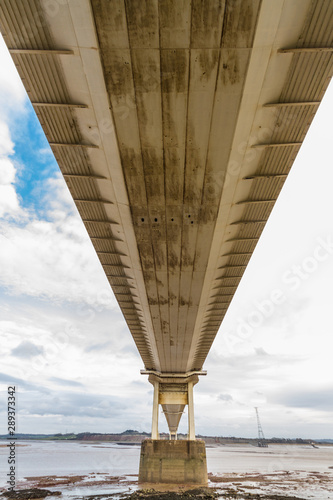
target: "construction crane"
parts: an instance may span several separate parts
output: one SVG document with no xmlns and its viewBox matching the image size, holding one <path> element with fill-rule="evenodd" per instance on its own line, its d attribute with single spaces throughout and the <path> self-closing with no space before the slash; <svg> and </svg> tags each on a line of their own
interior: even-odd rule
<svg viewBox="0 0 333 500">
<path fill-rule="evenodd" d="M 267 442 L 266 442 L 262 427 L 260 422 L 258 409 L 256 406 L 255 408 L 257 420 L 258 430 L 258 447 L 263 447 L 267 448 L 268 446 Z"/>
</svg>

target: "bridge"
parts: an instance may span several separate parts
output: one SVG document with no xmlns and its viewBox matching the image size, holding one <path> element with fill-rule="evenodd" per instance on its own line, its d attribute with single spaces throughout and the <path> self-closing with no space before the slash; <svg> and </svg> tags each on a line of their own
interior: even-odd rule
<svg viewBox="0 0 333 500">
<path fill-rule="evenodd" d="M 152 438 L 142 449 L 140 480 L 206 482 L 204 447 L 195 438 L 193 388 L 202 374 L 206 357 L 319 105 L 333 72 L 333 1 L 327 0 L 2 0 L 0 6 L 1 31 L 126 321 L 144 364 L 143 372 L 154 386 Z M 170 441 L 160 444 L 158 429 L 159 406 L 161 404 L 170 432 Z M 186 404 L 188 408 L 188 442 L 177 441 L 177 428 Z M 156 472 L 155 457 L 167 465 L 164 473 Z"/>
</svg>

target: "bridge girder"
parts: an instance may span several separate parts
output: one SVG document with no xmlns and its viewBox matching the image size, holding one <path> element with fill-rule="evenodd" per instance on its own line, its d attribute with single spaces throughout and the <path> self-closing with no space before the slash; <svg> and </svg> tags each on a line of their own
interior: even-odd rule
<svg viewBox="0 0 333 500">
<path fill-rule="evenodd" d="M 112 288 L 147 370 L 168 374 L 200 371 L 238 285 L 292 165 L 332 75 L 333 3 L 329 0 L 209 0 L 203 2 L 184 0 L 72 0 L 65 2 L 3 0 L 0 5 L 1 30 Z M 170 416 L 169 423 L 173 430 L 178 424 Z M 177 411 L 183 411 L 184 398 Z"/>
</svg>

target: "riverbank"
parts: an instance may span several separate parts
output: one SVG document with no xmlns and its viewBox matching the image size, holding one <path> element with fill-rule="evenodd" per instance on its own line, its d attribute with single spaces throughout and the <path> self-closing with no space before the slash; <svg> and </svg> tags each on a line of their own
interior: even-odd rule
<svg viewBox="0 0 333 500">
<path fill-rule="evenodd" d="M 119 500 L 187 500 L 197 498 L 203 500 L 219 499 L 232 500 L 232 499 L 243 500 L 307 500 L 300 497 L 275 495 L 262 495 L 249 493 L 241 494 L 233 491 L 225 492 L 219 492 L 214 488 L 197 488 L 188 490 L 184 489 L 180 491 L 158 491 L 154 489 L 147 489 L 139 490 L 133 493 L 127 494 L 106 494 L 85 496 L 80 498 L 86 500 L 114 500 L 119 497 Z M 39 500 L 49 496 L 53 497 L 62 495 L 60 491 L 54 491 L 39 489 L 26 489 L 13 492 L 4 492 L 1 496 L 7 499 L 14 500 Z"/>
<path fill-rule="evenodd" d="M 325 472 L 311 471 L 279 471 L 268 473 L 255 473 L 209 474 L 209 488 L 190 488 L 185 485 L 176 485 L 172 488 L 168 485 L 151 485 L 142 489 L 138 483 L 136 474 L 117 476 L 94 473 L 85 475 L 49 476 L 35 476 L 27 477 L 17 485 L 19 496 L 9 495 L 3 489 L 3 495 L 9 497 L 13 500 L 26 500 L 43 496 L 29 496 L 28 492 L 47 491 L 52 495 L 62 494 L 61 498 L 76 500 L 80 499 L 91 500 L 125 499 L 134 500 L 156 500 L 160 499 L 169 500 L 179 500 L 193 498 L 210 499 L 215 498 L 245 500 L 286 500 L 333 499 L 333 471 L 329 470 Z"/>
<path fill-rule="evenodd" d="M 17 439 L 28 441 L 62 441 L 104 443 L 108 443 L 127 444 L 131 445 L 140 444 L 145 439 L 150 438 L 150 434 L 145 432 L 141 433 L 135 430 L 128 430 L 121 433 L 113 433 L 107 434 L 86 432 L 77 434 L 71 433 L 64 434 L 60 433 L 56 434 L 16 434 Z M 205 436 L 197 435 L 197 438 L 203 440 L 208 445 L 220 445 L 224 446 L 233 445 L 247 445 L 258 446 L 258 438 L 223 437 L 221 436 Z M 324 446 L 333 446 L 333 439 L 320 439 L 322 440 L 294 438 L 296 439 L 275 438 L 265 440 L 268 445 L 297 445 L 301 446 L 308 445 L 313 447 Z M 169 434 L 164 433 L 160 433 L 160 439 L 169 439 Z M 187 439 L 187 435 L 179 433 L 178 440 Z M 7 435 L 0 435 L 0 440 L 6 440 L 11 437 Z"/>
<path fill-rule="evenodd" d="M 103 499 L 131 499 L 130 495 L 140 495 L 131 497 L 154 500 L 152 489 L 157 489 L 155 485 L 149 485 L 149 491 L 139 491 L 144 487 L 138 484 L 138 474 L 140 454 L 140 446 L 120 446 L 113 443 L 98 443 L 23 441 L 17 449 L 16 489 L 47 489 L 54 492 L 60 490 L 62 500 Z M 307 446 L 297 446 L 273 445 L 268 448 L 258 448 L 250 445 L 216 446 L 208 445 L 206 449 L 209 478 L 209 494 L 218 494 L 216 498 L 246 500 L 251 499 L 276 499 L 333 500 L 333 447 L 321 447 L 317 449 Z M 6 448 L 0 448 L 0 492 L 6 491 L 6 476 L 8 469 Z M 174 489 L 170 498 L 176 498 L 175 493 L 185 494 L 187 487 Z M 197 498 L 205 498 L 202 491 Z M 163 494 L 170 488 L 165 487 Z"/>
</svg>

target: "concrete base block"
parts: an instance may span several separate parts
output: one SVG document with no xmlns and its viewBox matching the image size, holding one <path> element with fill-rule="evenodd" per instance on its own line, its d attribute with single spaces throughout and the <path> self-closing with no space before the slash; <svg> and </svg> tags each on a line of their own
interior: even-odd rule
<svg viewBox="0 0 333 500">
<path fill-rule="evenodd" d="M 181 440 L 177 441 L 169 440 L 157 440 L 147 439 L 142 442 L 140 459 L 139 478 L 139 483 L 159 483 L 207 485 L 208 481 L 207 474 L 205 443 L 201 440 Z"/>
</svg>

